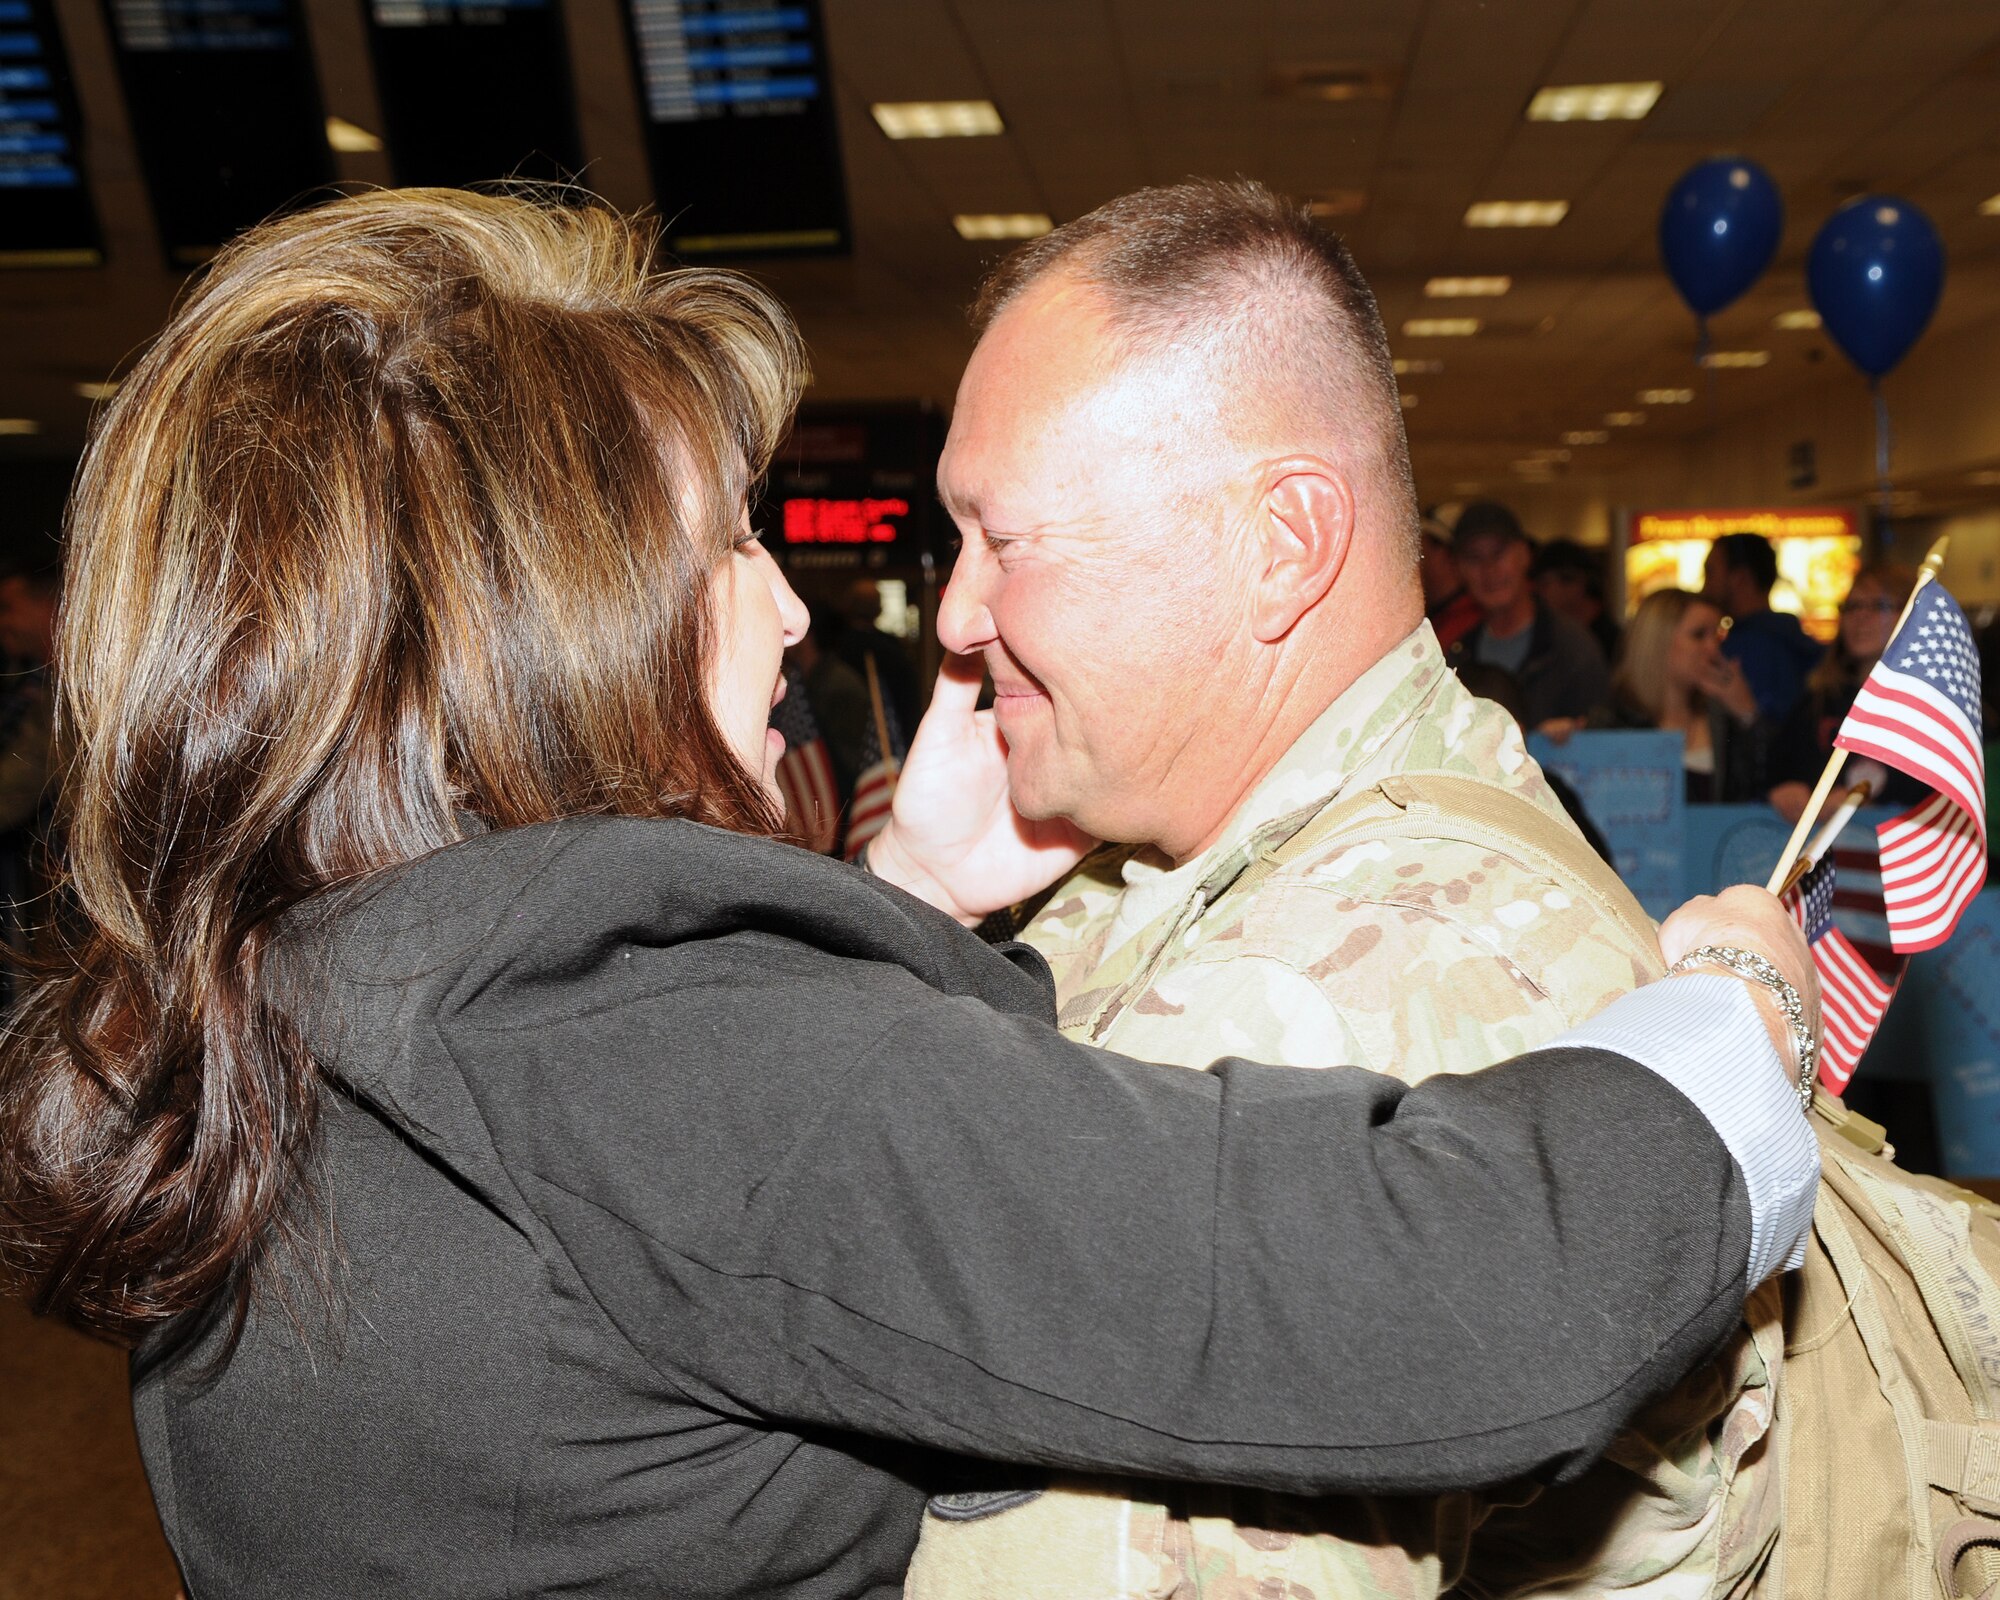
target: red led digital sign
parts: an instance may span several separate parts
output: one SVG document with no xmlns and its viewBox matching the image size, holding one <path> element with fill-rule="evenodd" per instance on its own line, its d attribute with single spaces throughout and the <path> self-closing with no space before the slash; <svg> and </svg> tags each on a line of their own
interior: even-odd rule
<svg viewBox="0 0 2000 1600">
<path fill-rule="evenodd" d="M 908 500 L 900 498 L 786 498 L 782 503 L 782 536 L 786 545 L 856 545 L 896 543 L 911 509 Z"/>
</svg>

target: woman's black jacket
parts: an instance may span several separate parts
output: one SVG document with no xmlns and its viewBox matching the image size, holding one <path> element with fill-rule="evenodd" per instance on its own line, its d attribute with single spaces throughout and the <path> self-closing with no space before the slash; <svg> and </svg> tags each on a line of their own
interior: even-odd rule
<svg viewBox="0 0 2000 1600">
<path fill-rule="evenodd" d="M 312 1167 L 319 1207 L 337 1242 L 337 1314 L 321 1312 L 296 1271 L 261 1294 L 240 1344 L 216 1372 L 221 1331 L 134 1358 L 138 1433 L 164 1524 L 196 1600 L 381 1596 L 893 1596 L 931 1492 L 962 1486 L 963 1458 L 1225 1480 L 1293 1491 L 1426 1491 L 1580 1468 L 1633 1410 L 1714 1347 L 1736 1321 L 1750 1219 L 1742 1176 L 1701 1114 L 1654 1074 L 1610 1052 L 1569 1049 L 1414 1088 L 1365 1071 L 1304 1072 L 1225 1061 L 1206 1073 L 1130 1062 L 1062 1040 L 1039 957 L 994 951 L 899 891 L 804 851 L 678 822 L 588 820 L 486 835 L 294 919 L 274 979 L 330 1079 Z"/>
</svg>

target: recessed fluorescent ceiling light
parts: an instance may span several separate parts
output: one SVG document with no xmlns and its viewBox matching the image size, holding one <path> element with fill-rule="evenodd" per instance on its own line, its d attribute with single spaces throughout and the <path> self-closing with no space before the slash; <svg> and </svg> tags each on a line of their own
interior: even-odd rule
<svg viewBox="0 0 2000 1600">
<path fill-rule="evenodd" d="M 1419 397 L 1412 393 L 1401 393 L 1399 397 L 1399 403 L 1402 409 L 1406 410 L 1416 407 L 1419 403 Z"/>
<path fill-rule="evenodd" d="M 41 424 L 37 420 L 26 418 L 8 418 L 0 417 L 0 436 L 29 436 L 39 434 L 41 430 Z"/>
<path fill-rule="evenodd" d="M 1618 411 L 1606 413 L 1604 420 L 1608 427 L 1627 427 L 1641 425 L 1645 420 L 1645 413 L 1641 411 Z"/>
<path fill-rule="evenodd" d="M 1580 430 L 1563 433 L 1562 437 L 1565 445 L 1576 446 L 1598 445 L 1608 442 L 1609 434 L 1604 430 Z"/>
<path fill-rule="evenodd" d="M 1700 364 L 1705 367 L 1717 369 L 1740 369 L 1761 367 L 1770 361 L 1770 352 L 1762 350 L 1719 350 L 1706 353 L 1700 359 Z"/>
<path fill-rule="evenodd" d="M 1567 200 L 1532 200 L 1528 201 L 1495 201 L 1476 203 L 1467 209 L 1464 219 L 1465 226 L 1494 228 L 1555 226 L 1563 220 L 1569 208 Z"/>
<path fill-rule="evenodd" d="M 1691 403 L 1694 398 L 1694 391 L 1689 388 L 1673 388 L 1671 389 L 1650 389 L 1638 392 L 1637 398 L 1642 405 L 1670 405 Z"/>
<path fill-rule="evenodd" d="M 1636 82 L 1545 87 L 1536 93 L 1527 108 L 1527 119 L 1542 121 L 1574 121 L 1637 120 L 1646 117 L 1664 90 L 1661 82 Z"/>
<path fill-rule="evenodd" d="M 328 143 L 335 151 L 349 153 L 371 153 L 383 150 L 383 142 L 378 136 L 355 124 L 339 117 L 329 116 L 326 120 L 325 130 Z"/>
<path fill-rule="evenodd" d="M 1996 194 L 1981 202 L 1978 208 L 1979 214 L 1990 216 L 2000 216 L 2000 194 Z"/>
<path fill-rule="evenodd" d="M 116 381 L 77 382 L 73 387 L 78 397 L 91 402 L 97 402 L 110 399 L 117 393 L 119 385 Z"/>
<path fill-rule="evenodd" d="M 1395 374 L 1399 376 L 1434 375 L 1444 371 L 1444 363 L 1440 360 L 1429 358 L 1395 358 L 1392 363 Z"/>
<path fill-rule="evenodd" d="M 1432 277 L 1426 282 L 1424 292 L 1428 298 L 1495 297 L 1507 294 L 1511 288 L 1511 276 Z"/>
<path fill-rule="evenodd" d="M 1780 330 L 1792 331 L 1819 329 L 1823 323 L 1818 311 L 1808 308 L 1784 311 L 1773 319 L 1773 327 Z"/>
<path fill-rule="evenodd" d="M 1572 459 L 1572 451 L 1565 448 L 1543 448 L 1532 452 L 1532 459 L 1544 464 L 1555 463 L 1566 463 Z"/>
<path fill-rule="evenodd" d="M 1005 129 L 995 105 L 985 100 L 909 102 L 873 103 L 870 108 L 872 116 L 887 137 L 898 140 L 999 135 Z"/>
<path fill-rule="evenodd" d="M 1407 320 L 1402 325 L 1402 332 L 1407 338 L 1476 336 L 1483 324 L 1476 318 L 1431 318 Z"/>
<path fill-rule="evenodd" d="M 1045 213 L 996 213 L 992 214 L 956 214 L 951 221 L 961 238 L 971 240 L 1023 239 L 1038 237 L 1051 231 L 1053 221 Z"/>
</svg>

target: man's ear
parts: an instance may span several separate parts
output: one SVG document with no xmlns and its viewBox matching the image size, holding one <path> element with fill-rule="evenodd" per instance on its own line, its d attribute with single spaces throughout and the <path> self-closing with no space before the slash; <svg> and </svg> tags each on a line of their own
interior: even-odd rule
<svg viewBox="0 0 2000 1600">
<path fill-rule="evenodd" d="M 1256 529 L 1260 542 L 1253 584 L 1251 622 L 1256 639 L 1267 644 L 1281 639 L 1330 591 L 1351 550 L 1356 516 L 1355 492 L 1345 473 L 1323 458 L 1300 456 L 1269 463 L 1262 474 L 1264 490 L 1257 508 Z"/>
</svg>

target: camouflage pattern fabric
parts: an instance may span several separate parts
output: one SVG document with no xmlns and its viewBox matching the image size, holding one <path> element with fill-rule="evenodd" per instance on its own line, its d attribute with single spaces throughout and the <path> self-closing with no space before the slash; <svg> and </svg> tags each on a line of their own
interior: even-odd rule
<svg viewBox="0 0 2000 1600">
<path fill-rule="evenodd" d="M 1136 1057 L 1198 1068 L 1226 1054 L 1303 1067 L 1353 1063 L 1404 1078 L 1475 1070 L 1543 1043 L 1661 971 L 1659 956 L 1537 869 L 1490 850 L 1447 839 L 1340 840 L 1287 861 L 1243 896 L 1231 892 L 1250 867 L 1300 829 L 1303 815 L 1403 772 L 1448 772 L 1493 780 L 1569 826 L 1511 718 L 1458 685 L 1426 622 L 1328 708 L 1250 796 L 1210 851 L 1178 868 L 1150 849 L 1105 849 L 1085 861 L 1023 933 L 1053 964 L 1065 1033 Z M 1745 1591 L 1767 1559 L 1780 1511 L 1771 1463 L 1755 1447 L 1769 1429 L 1782 1341 L 1776 1283 L 1759 1290 L 1731 1347 L 1646 1413 L 1583 1480 L 1556 1490 L 1387 1500 L 1305 1500 L 1255 1491 L 1059 1479 L 1039 1496 L 1010 1495 L 988 1514 L 928 1515 L 905 1591 L 911 1600 L 1124 1600 L 1144 1596 L 1191 1600 L 1429 1600 L 1448 1591 L 1494 1600 L 1504 1597 L 1619 1594 L 1651 1600 L 1690 1600 Z"/>
</svg>

